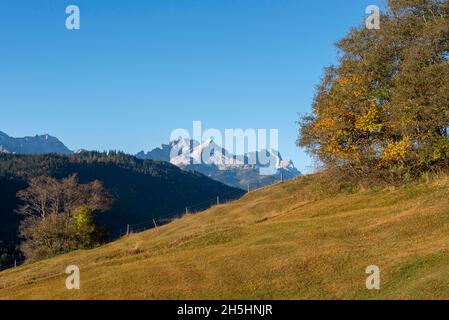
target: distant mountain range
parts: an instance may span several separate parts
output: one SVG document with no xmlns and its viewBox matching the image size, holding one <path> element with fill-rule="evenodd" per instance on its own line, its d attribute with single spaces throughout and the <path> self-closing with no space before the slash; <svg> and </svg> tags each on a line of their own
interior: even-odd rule
<svg viewBox="0 0 449 320">
<path fill-rule="evenodd" d="M 169 162 L 185 170 L 190 170 L 199 172 L 213 179 L 234 187 L 245 189 L 249 188 L 251 189 L 261 187 L 272 184 L 281 180 L 289 180 L 301 175 L 291 160 L 284 160 L 278 150 L 263 150 L 236 156 L 230 153 L 210 139 L 202 143 L 192 140 L 181 139 L 169 143 L 146 153 L 142 151 L 135 156 L 141 159 L 149 159 Z"/>
<path fill-rule="evenodd" d="M 178 140 L 162 146 L 146 153 L 142 151 L 135 155 L 139 159 L 146 159 L 169 162 L 184 170 L 199 172 L 215 180 L 233 187 L 244 189 L 253 189 L 272 184 L 281 180 L 289 180 L 301 175 L 291 160 L 284 160 L 278 150 L 262 150 L 258 152 L 253 152 L 237 156 L 231 154 L 225 149 L 215 144 L 213 140 L 209 140 L 202 143 L 192 140 Z M 33 137 L 14 138 L 0 131 L 0 153 L 20 154 L 31 155 L 52 153 L 66 155 L 77 153 L 83 151 L 73 151 L 66 147 L 58 138 L 48 135 L 37 135 Z M 183 151 L 173 156 L 174 149 Z M 267 160 L 273 165 L 267 165 Z M 269 174 L 263 173 L 270 170 Z"/>
<path fill-rule="evenodd" d="M 73 152 L 66 147 L 60 140 L 47 134 L 45 135 L 37 135 L 33 137 L 14 138 L 9 136 L 5 133 L 0 131 L 0 152 L 6 153 L 19 154 L 29 154 L 27 155 L 40 154 L 54 153 L 61 154 L 72 154 Z"/>
</svg>

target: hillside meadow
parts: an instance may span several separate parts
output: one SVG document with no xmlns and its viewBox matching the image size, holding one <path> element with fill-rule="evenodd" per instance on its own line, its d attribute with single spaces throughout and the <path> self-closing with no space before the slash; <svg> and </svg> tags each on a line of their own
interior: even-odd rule
<svg viewBox="0 0 449 320">
<path fill-rule="evenodd" d="M 349 192 L 330 192 L 325 183 L 317 183 L 319 176 L 312 175 L 250 193 L 239 200 L 212 208 L 199 214 L 186 216 L 162 227 L 130 236 L 96 249 L 76 252 L 9 270 L 0 273 L 0 299 L 449 299 L 449 178 L 442 177 L 426 183 L 418 183 L 396 188 Z M 65 269 L 68 265 L 78 265 L 81 271 L 81 290 L 67 290 Z M 367 291 L 365 268 L 371 265 L 379 266 L 381 273 L 381 290 Z"/>
</svg>

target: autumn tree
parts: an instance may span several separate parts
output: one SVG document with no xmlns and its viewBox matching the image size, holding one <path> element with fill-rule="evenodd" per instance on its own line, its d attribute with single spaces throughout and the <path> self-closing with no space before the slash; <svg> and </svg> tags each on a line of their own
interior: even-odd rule
<svg viewBox="0 0 449 320">
<path fill-rule="evenodd" d="M 25 217 L 20 226 L 20 235 L 24 239 L 20 248 L 28 260 L 36 260 L 82 248 L 88 248 L 100 243 L 103 235 L 102 230 L 96 227 L 93 220 L 95 214 L 108 210 L 112 203 L 112 198 L 99 181 L 83 184 L 78 183 L 77 177 L 73 175 L 61 180 L 48 177 L 40 177 L 30 178 L 28 188 L 17 192 L 22 204 L 17 210 L 19 214 Z"/>
<path fill-rule="evenodd" d="M 358 175 L 386 172 L 398 174 L 414 174 L 449 166 L 449 142 L 447 129 L 449 125 L 449 5 L 447 0 L 389 0 L 388 10 L 381 15 L 381 29 L 369 30 L 364 25 L 353 29 L 337 45 L 340 52 L 339 66 L 328 67 L 315 95 L 312 114 L 302 117 L 298 145 L 306 148 L 328 168 L 340 168 Z"/>
</svg>

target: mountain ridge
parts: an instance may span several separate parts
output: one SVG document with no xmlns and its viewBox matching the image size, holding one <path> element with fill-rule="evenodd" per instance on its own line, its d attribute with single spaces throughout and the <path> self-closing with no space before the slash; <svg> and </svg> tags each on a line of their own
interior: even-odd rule
<svg viewBox="0 0 449 320">
<path fill-rule="evenodd" d="M 207 176 L 212 179 L 233 187 L 247 190 L 251 190 L 273 184 L 282 180 L 289 180 L 302 175 L 291 160 L 284 160 L 278 150 L 261 150 L 240 155 L 233 155 L 224 148 L 218 145 L 211 139 L 200 143 L 194 140 L 180 139 L 163 145 L 148 152 L 141 151 L 134 156 L 144 160 L 166 161 L 184 170 L 196 171 Z M 5 133 L 0 130 L 0 153 L 35 155 L 52 153 L 66 155 L 78 154 L 86 151 L 82 149 L 73 151 L 68 148 L 57 138 L 47 134 L 15 138 Z M 180 153 L 174 156 L 171 154 L 174 148 L 180 149 Z"/>
<path fill-rule="evenodd" d="M 284 160 L 278 150 L 260 150 L 256 152 L 251 152 L 241 155 L 233 155 L 224 148 L 218 145 L 211 139 L 201 143 L 195 140 L 179 139 L 163 145 L 148 152 L 141 151 L 135 155 L 141 159 L 147 159 L 167 161 L 183 169 L 196 171 L 204 174 L 216 180 L 234 187 L 246 189 L 263 187 L 277 182 L 281 180 L 289 180 L 302 175 L 300 171 L 296 169 L 292 160 Z"/>
<path fill-rule="evenodd" d="M 64 145 L 59 139 L 48 134 L 39 135 L 31 136 L 27 136 L 20 138 L 12 137 L 5 133 L 0 130 L 0 152 L 6 153 L 21 154 L 40 154 L 53 153 L 69 155 L 74 153 Z"/>
</svg>

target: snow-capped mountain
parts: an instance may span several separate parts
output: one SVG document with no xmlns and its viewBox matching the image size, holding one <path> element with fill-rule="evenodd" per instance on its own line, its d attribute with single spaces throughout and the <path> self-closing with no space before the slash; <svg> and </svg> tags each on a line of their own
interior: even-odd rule
<svg viewBox="0 0 449 320">
<path fill-rule="evenodd" d="M 68 154 L 72 154 L 72 151 L 67 148 L 60 140 L 47 134 L 43 135 L 37 135 L 33 137 L 14 138 L 7 135 L 7 134 L 0 131 L 0 152 L 6 153 L 23 154 L 42 154 L 49 153 Z"/>
<path fill-rule="evenodd" d="M 146 153 L 142 151 L 136 154 L 136 158 L 170 162 L 175 165 L 185 170 L 197 171 L 213 179 L 231 186 L 243 189 L 253 189 L 275 183 L 282 179 L 289 180 L 301 175 L 291 160 L 284 160 L 277 150 L 263 150 L 256 152 L 252 152 L 241 155 L 233 155 L 224 148 L 215 143 L 212 139 L 200 143 L 193 140 L 181 139 L 169 143 Z M 0 153 L 29 154 L 39 154 L 54 153 L 67 155 L 84 152 L 83 148 L 74 152 L 70 150 L 58 139 L 49 135 L 37 135 L 33 137 L 14 138 L 0 131 Z"/>
<path fill-rule="evenodd" d="M 176 145 L 187 147 L 191 150 L 192 150 L 190 143 L 194 141 L 186 140 L 179 140 L 177 141 L 172 141 L 168 144 L 163 144 L 161 147 L 153 149 L 153 150 L 146 153 L 142 151 L 136 154 L 136 158 L 137 157 L 141 159 L 149 159 L 153 160 L 160 161 L 170 162 L 171 154 L 172 150 Z"/>
<path fill-rule="evenodd" d="M 289 159 L 284 161 L 279 151 L 271 149 L 267 150 L 263 149 L 263 150 L 246 154 L 245 157 L 252 159 L 256 159 L 256 164 L 253 166 L 257 169 L 268 168 L 274 164 L 274 168 L 277 170 L 277 174 L 282 174 L 284 179 L 292 179 L 298 176 L 302 175 L 298 169 L 294 165 L 293 161 Z"/>
<path fill-rule="evenodd" d="M 217 144 L 211 139 L 210 139 L 200 144 L 196 141 L 180 140 L 172 145 L 173 147 L 170 153 L 170 162 L 179 167 L 183 167 L 191 165 L 214 165 L 223 170 L 233 167 L 239 167 L 245 164 L 243 160 L 235 157 L 226 150 Z"/>
<path fill-rule="evenodd" d="M 167 161 L 183 169 L 196 171 L 206 175 L 211 178 L 232 186 L 246 189 L 249 187 L 250 189 L 265 186 L 277 182 L 282 178 L 286 180 L 292 179 L 302 174 L 295 167 L 291 160 L 283 160 L 279 152 L 275 150 L 263 150 L 240 155 L 233 155 L 210 139 L 202 143 L 192 140 L 182 139 L 168 143 L 147 153 L 141 151 L 135 156 L 142 159 L 149 159 L 163 161 Z"/>
</svg>

